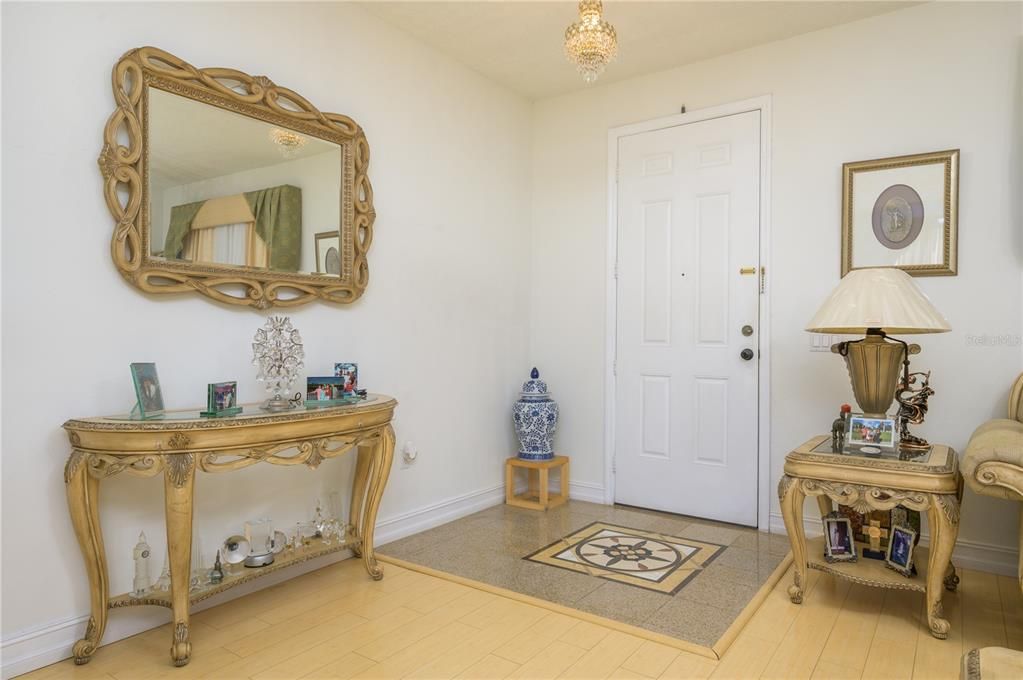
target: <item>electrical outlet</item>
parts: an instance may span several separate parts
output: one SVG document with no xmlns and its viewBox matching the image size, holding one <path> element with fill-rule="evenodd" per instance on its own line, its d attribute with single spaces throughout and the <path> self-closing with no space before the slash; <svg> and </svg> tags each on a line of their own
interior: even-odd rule
<svg viewBox="0 0 1023 680">
<path fill-rule="evenodd" d="M 402 453 L 403 467 L 409 467 L 416 462 L 418 455 L 418 450 L 412 441 L 408 441 L 403 445 Z"/>
<path fill-rule="evenodd" d="M 839 342 L 838 336 L 828 334 L 810 333 L 810 352 L 830 352 L 832 344 Z"/>
</svg>

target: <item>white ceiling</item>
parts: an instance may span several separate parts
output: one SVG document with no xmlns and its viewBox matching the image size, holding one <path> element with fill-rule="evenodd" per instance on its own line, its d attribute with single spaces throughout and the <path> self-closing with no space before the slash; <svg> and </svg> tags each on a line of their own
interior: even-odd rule
<svg viewBox="0 0 1023 680">
<path fill-rule="evenodd" d="M 693 62 L 917 4 L 913 2 L 820 1 L 778 2 L 719 1 L 709 2 L 614 0 L 604 3 L 604 17 L 616 27 L 620 53 L 597 83 L 611 82 Z M 562 52 L 564 29 L 577 18 L 577 3 L 556 1 L 456 2 L 394 2 L 378 0 L 358 3 L 373 14 L 488 77 L 531 99 L 553 96 L 587 87 Z"/>
</svg>

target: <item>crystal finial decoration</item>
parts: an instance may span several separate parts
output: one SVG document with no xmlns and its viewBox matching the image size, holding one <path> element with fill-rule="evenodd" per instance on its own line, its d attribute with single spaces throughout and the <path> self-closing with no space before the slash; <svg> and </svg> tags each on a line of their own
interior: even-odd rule
<svg viewBox="0 0 1023 680">
<path fill-rule="evenodd" d="M 568 60 L 576 65 L 586 83 L 593 83 L 603 71 L 607 64 L 617 56 L 617 37 L 614 27 L 602 18 L 602 2 L 598 0 L 581 0 L 579 4 L 579 20 L 568 27 L 565 33 L 565 53 Z"/>
<path fill-rule="evenodd" d="M 300 370 L 304 365 L 304 351 L 301 337 L 297 329 L 293 328 L 290 318 L 283 316 L 270 316 L 263 327 L 257 330 L 253 343 L 253 365 L 257 367 L 257 380 L 265 383 L 267 392 L 272 396 L 261 407 L 271 411 L 284 410 L 295 407 L 285 395 L 297 378 Z"/>
</svg>

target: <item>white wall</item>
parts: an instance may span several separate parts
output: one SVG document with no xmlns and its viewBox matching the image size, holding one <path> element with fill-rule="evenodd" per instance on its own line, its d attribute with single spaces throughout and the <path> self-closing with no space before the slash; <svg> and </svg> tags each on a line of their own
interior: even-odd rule
<svg viewBox="0 0 1023 680">
<path fill-rule="evenodd" d="M 157 45 L 200 66 L 228 66 L 263 75 L 297 91 L 324 110 L 349 114 L 364 127 L 372 152 L 370 170 L 378 212 L 367 293 L 348 308 L 316 304 L 288 312 L 305 338 L 308 372 L 321 373 L 340 360 L 357 361 L 365 388 L 397 396 L 397 443 L 413 439 L 422 454 L 408 470 L 395 463 L 380 518 L 421 518 L 420 510 L 456 497 L 500 499 L 501 460 L 514 448 L 509 409 L 527 369 L 529 104 L 350 5 L 336 4 L 2 4 L 3 153 L 3 479 L 2 634 L 6 672 L 22 657 L 54 647 L 63 656 L 83 630 L 88 607 L 88 584 L 66 510 L 61 471 L 69 448 L 60 426 L 67 418 L 125 411 L 133 401 L 128 362 L 156 361 L 169 407 L 200 406 L 210 380 L 238 379 L 243 401 L 262 398 L 249 359 L 250 341 L 266 314 L 218 305 L 199 296 L 147 297 L 121 280 L 108 254 L 113 222 L 104 203 L 96 161 L 106 119 L 114 107 L 109 71 L 123 52 L 138 45 Z M 204 475 L 197 481 L 197 522 L 207 553 L 248 518 L 269 515 L 283 524 L 309 517 L 326 485 L 344 481 L 343 462 L 312 470 L 266 466 L 228 475 Z M 104 481 L 102 516 L 114 593 L 131 588 L 131 548 L 144 528 L 159 566 L 163 559 L 161 480 L 120 476 Z M 108 640 L 144 622 L 169 620 L 162 608 L 112 611 Z"/>
<path fill-rule="evenodd" d="M 337 230 L 340 220 L 341 152 L 337 148 L 317 155 L 167 188 L 161 198 L 160 213 L 153 212 L 154 216 L 159 215 L 159 225 L 152 229 L 151 248 L 163 252 L 172 207 L 216 197 L 227 196 L 284 185 L 297 186 L 302 192 L 302 234 L 299 272 L 316 272 L 315 233 Z"/>
<path fill-rule="evenodd" d="M 932 408 L 920 434 L 963 450 L 974 427 L 990 417 L 1003 417 L 1008 387 L 1021 368 L 1019 347 L 971 344 L 970 337 L 1020 336 L 1023 247 L 1017 199 L 1021 150 L 1016 144 L 1023 115 L 1019 102 L 1021 4 L 929 4 L 751 49 L 740 53 L 539 102 L 534 109 L 533 150 L 531 353 L 562 405 L 558 450 L 572 456 L 575 479 L 604 486 L 603 436 L 604 393 L 607 129 L 653 118 L 768 94 L 773 100 L 771 254 L 767 277 L 771 296 L 771 512 L 779 513 L 774 490 L 787 452 L 813 435 L 826 431 L 840 404 L 852 398 L 844 366 L 833 354 L 809 352 L 810 336 L 801 330 L 839 278 L 840 182 L 842 162 L 961 147 L 959 277 L 916 279 L 956 330 L 944 335 L 919 337 L 924 352 L 913 361 L 915 369 L 934 369 Z M 1016 506 L 967 493 L 960 536 L 965 547 L 994 548 L 987 553 L 1009 566 L 1016 548 Z"/>
</svg>

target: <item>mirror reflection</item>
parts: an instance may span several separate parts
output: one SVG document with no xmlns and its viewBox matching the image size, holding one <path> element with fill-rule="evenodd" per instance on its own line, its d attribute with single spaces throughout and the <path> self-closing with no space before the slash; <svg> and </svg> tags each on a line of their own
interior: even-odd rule
<svg viewBox="0 0 1023 680">
<path fill-rule="evenodd" d="M 287 272 L 305 272 L 340 276 L 342 259 L 340 235 L 341 215 L 342 148 L 338 144 L 150 87 L 149 94 L 150 253 L 151 257 L 205 264 L 244 266 Z"/>
</svg>

